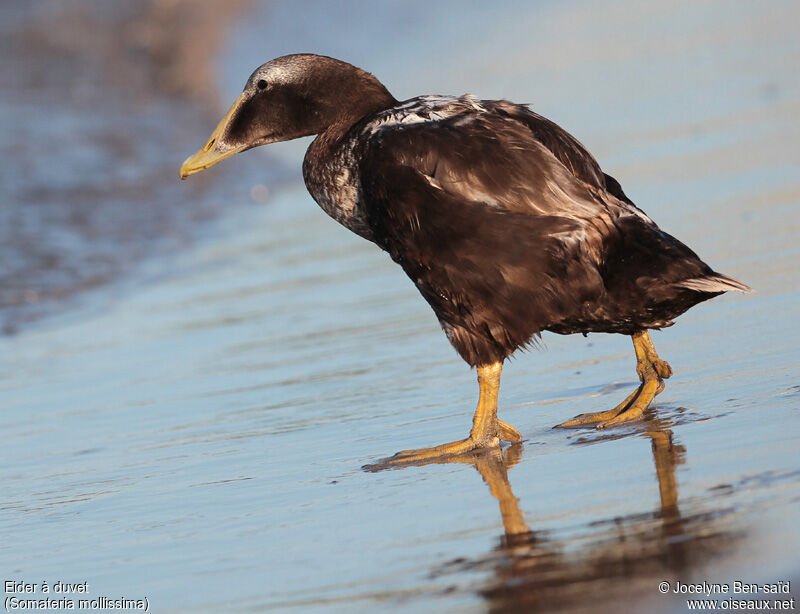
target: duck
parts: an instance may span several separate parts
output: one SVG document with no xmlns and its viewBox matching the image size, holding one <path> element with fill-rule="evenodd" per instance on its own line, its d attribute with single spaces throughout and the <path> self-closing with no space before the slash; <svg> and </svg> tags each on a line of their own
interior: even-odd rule
<svg viewBox="0 0 800 614">
<path fill-rule="evenodd" d="M 255 70 L 204 146 L 180 166 L 182 180 L 253 147 L 315 135 L 305 155 L 302 168 L 307 191 L 323 210 L 342 225 L 385 251 L 404 271 L 433 310 L 447 338 L 461 358 L 477 371 L 479 395 L 469 436 L 437 446 L 399 452 L 389 459 L 392 463 L 416 463 L 479 452 L 524 439 L 517 429 L 498 418 L 498 397 L 503 362 L 515 352 L 537 343 L 544 331 L 560 334 L 616 333 L 632 337 L 639 386 L 613 409 L 581 414 L 556 426 L 606 428 L 639 420 L 673 373 L 670 365 L 659 357 L 648 332 L 671 326 L 675 318 L 697 304 L 729 291 L 748 293 L 752 288 L 709 267 L 694 251 L 664 231 L 628 198 L 617 179 L 604 172 L 589 151 L 563 128 L 523 105 L 503 100 L 485 100 L 472 96 L 423 95 L 399 102 L 373 74 L 341 60 L 316 54 L 293 54 L 271 60 Z"/>
</svg>

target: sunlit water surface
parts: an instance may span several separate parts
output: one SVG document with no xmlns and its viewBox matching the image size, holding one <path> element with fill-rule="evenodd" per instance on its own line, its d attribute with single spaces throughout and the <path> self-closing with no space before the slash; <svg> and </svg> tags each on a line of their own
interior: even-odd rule
<svg viewBox="0 0 800 614">
<path fill-rule="evenodd" d="M 606 432 L 552 430 L 552 426 L 578 413 L 613 407 L 636 383 L 631 341 L 621 336 L 544 336 L 544 348 L 519 355 L 505 367 L 500 414 L 524 433 L 524 445 L 468 463 L 448 463 L 371 473 L 360 468 L 400 449 L 440 443 L 466 434 L 476 398 L 474 376 L 454 354 L 426 304 L 387 256 L 326 218 L 306 194 L 298 174 L 305 142 L 252 151 L 237 175 L 235 158 L 212 172 L 238 194 L 263 181 L 253 160 L 279 159 L 296 170 L 296 180 L 259 207 L 233 207 L 214 238 L 154 264 L 162 275 L 122 292 L 97 292 L 92 305 L 0 340 L 0 389 L 4 401 L 0 565 L 6 579 L 88 581 L 91 596 L 148 597 L 153 611 L 460 611 L 607 610 L 634 603 L 643 610 L 684 611 L 683 599 L 658 594 L 658 581 L 774 581 L 798 578 L 800 471 L 798 280 L 800 179 L 797 8 L 794 4 L 634 3 L 612 7 L 589 3 L 474 5 L 406 2 L 256 6 L 219 60 L 226 98 L 232 99 L 254 66 L 284 52 L 313 51 L 341 57 L 371 70 L 401 99 L 424 93 L 464 93 L 526 101 L 579 136 L 640 206 L 716 268 L 755 287 L 756 295 L 725 296 L 695 308 L 653 340 L 676 372 L 645 423 Z"/>
</svg>

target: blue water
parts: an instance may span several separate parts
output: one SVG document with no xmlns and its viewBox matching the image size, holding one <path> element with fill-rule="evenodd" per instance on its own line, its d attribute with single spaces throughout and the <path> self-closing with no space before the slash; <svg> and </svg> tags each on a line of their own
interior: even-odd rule
<svg viewBox="0 0 800 614">
<path fill-rule="evenodd" d="M 307 141 L 254 150 L 206 173 L 238 197 L 209 238 L 141 265 L 157 272 L 139 283 L 96 291 L 87 305 L 0 339 L 1 448 L 0 563 L 3 580 L 88 582 L 90 597 L 146 598 L 155 612 L 286 611 L 686 611 L 682 597 L 659 595 L 657 582 L 773 582 L 800 578 L 797 501 L 800 497 L 800 351 L 798 263 L 800 223 L 800 84 L 796 74 L 798 9 L 791 3 L 524 3 L 256 3 L 219 55 L 220 99 L 232 100 L 255 65 L 286 52 L 311 51 L 340 57 L 373 71 L 399 99 L 434 92 L 525 100 L 579 137 L 649 216 L 698 251 L 713 267 L 755 287 L 755 295 L 719 297 L 684 314 L 675 327 L 653 335 L 657 348 L 676 370 L 646 423 L 604 432 L 550 428 L 575 414 L 613 407 L 636 383 L 631 341 L 621 336 L 545 336 L 543 349 L 520 354 L 505 367 L 500 414 L 524 434 L 523 447 L 474 467 L 451 462 L 370 474 L 360 468 L 400 449 L 436 444 L 466 435 L 476 399 L 475 375 L 456 357 L 423 299 L 386 255 L 328 219 L 305 193 L 298 167 Z M 244 200 L 263 179 L 261 165 L 292 168 L 294 175 L 257 206 Z M 187 180 L 176 197 L 192 199 L 194 187 Z M 201 146 L 214 124 L 196 135 Z"/>
</svg>

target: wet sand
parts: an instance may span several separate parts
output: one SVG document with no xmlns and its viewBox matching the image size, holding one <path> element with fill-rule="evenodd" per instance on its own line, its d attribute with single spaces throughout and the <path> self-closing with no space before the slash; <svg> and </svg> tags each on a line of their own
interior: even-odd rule
<svg viewBox="0 0 800 614">
<path fill-rule="evenodd" d="M 466 433 L 477 396 L 474 376 L 453 353 L 426 304 L 387 256 L 323 216 L 298 180 L 303 142 L 248 152 L 186 183 L 166 183 L 182 159 L 205 139 L 216 118 L 180 123 L 188 150 L 162 150 L 162 128 L 132 133 L 139 148 L 160 153 L 152 168 L 164 167 L 164 198 L 185 213 L 209 207 L 215 220 L 190 241 L 141 258 L 136 284 L 103 284 L 70 310 L 0 339 L 0 393 L 4 401 L 0 565 L 11 579 L 88 581 L 91 595 L 148 597 L 153 611 L 685 612 L 687 596 L 659 593 L 658 583 L 798 581 L 800 470 L 798 282 L 800 88 L 795 69 L 797 8 L 787 3 L 765 10 L 747 3 L 710 3 L 509 5 L 506 13 L 491 7 L 387 2 L 360 13 L 360 5 L 258 3 L 236 24 L 216 58 L 219 99 L 227 105 L 256 64 L 283 53 L 308 49 L 350 60 L 376 73 L 398 98 L 439 91 L 527 101 L 578 136 L 646 212 L 715 267 L 755 287 L 756 295 L 720 297 L 691 310 L 653 340 L 676 371 L 644 422 L 603 432 L 551 428 L 576 413 L 613 407 L 637 383 L 630 340 L 616 335 L 546 336 L 544 348 L 518 355 L 505 367 L 500 416 L 523 432 L 523 444 L 472 459 L 376 472 L 361 469 L 398 450 L 441 443 Z M 37 167 L 36 181 L 63 195 L 64 187 Z M 30 223 L 48 250 L 53 240 L 35 217 Z M 73 176 L 93 177 L 98 158 L 89 159 Z M 185 111 L 170 93 L 155 108 Z M 252 204 L 262 183 L 272 191 L 266 203 Z M 152 192 L 131 188 L 131 202 L 147 201 Z M 106 212 L 106 195 L 98 195 L 96 211 Z"/>
<path fill-rule="evenodd" d="M 0 106 L 8 128 L 0 139 L 4 162 L 0 174 L 4 195 L 0 218 L 0 331 L 10 334 L 46 315 L 76 307 L 79 294 L 141 272 L 141 266 L 148 258 L 173 253 L 202 236 L 208 221 L 218 217 L 227 197 L 200 181 L 188 199 L 176 183 L 175 161 L 196 144 L 197 136 L 219 111 L 215 58 L 228 31 L 246 5 L 243 0 L 223 3 L 155 0 L 114 2 L 68 0 L 64 2 L 4 3 L 0 10 L 0 77 L 5 85 L 0 92 Z"/>
</svg>

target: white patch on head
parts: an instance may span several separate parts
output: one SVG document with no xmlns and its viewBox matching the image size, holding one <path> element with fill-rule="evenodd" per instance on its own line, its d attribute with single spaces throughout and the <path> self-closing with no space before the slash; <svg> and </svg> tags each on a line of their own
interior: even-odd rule
<svg viewBox="0 0 800 614">
<path fill-rule="evenodd" d="M 257 70 L 252 79 L 252 82 L 256 82 L 261 79 L 265 80 L 269 84 L 284 84 L 291 83 L 299 73 L 303 72 L 302 63 L 294 61 L 288 61 L 280 59 L 268 63 Z"/>
<path fill-rule="evenodd" d="M 278 65 L 271 67 L 259 75 L 259 77 L 264 79 L 269 82 L 274 83 L 284 83 L 289 81 L 289 77 L 294 71 L 287 70 L 287 67 Z"/>
<path fill-rule="evenodd" d="M 308 72 L 308 69 L 319 63 L 328 60 L 328 58 L 323 59 L 322 57 L 308 54 L 297 54 L 288 56 L 280 57 L 270 61 L 258 68 L 249 79 L 248 84 L 257 83 L 257 81 L 262 79 L 266 81 L 270 84 L 286 84 L 291 83 L 297 80 L 297 76 Z"/>
</svg>

